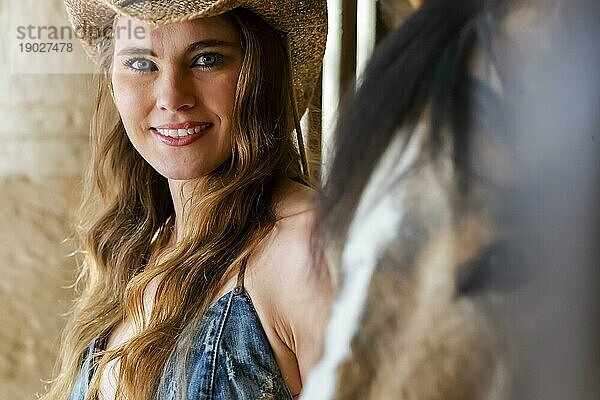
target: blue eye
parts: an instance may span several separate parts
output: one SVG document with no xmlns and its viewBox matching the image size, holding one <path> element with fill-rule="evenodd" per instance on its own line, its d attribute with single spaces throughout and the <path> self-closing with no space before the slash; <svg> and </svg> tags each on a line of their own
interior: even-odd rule
<svg viewBox="0 0 600 400">
<path fill-rule="evenodd" d="M 146 59 L 140 58 L 134 58 L 123 61 L 124 66 L 138 73 L 144 73 L 158 70 L 155 65 L 152 61 Z"/>
<path fill-rule="evenodd" d="M 211 68 L 216 66 L 222 63 L 224 59 L 223 55 L 216 53 L 206 53 L 198 56 L 193 62 L 193 66 L 197 66 L 203 68 Z"/>
</svg>

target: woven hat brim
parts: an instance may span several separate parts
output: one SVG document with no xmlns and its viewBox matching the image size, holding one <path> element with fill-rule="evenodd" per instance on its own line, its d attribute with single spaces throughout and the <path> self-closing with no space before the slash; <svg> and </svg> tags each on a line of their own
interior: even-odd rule
<svg viewBox="0 0 600 400">
<path fill-rule="evenodd" d="M 285 34 L 288 40 L 293 83 L 298 112 L 302 114 L 307 107 L 313 94 L 321 69 L 327 34 L 327 19 L 326 0 L 283 0 L 277 1 L 257 0 L 96 0 L 64 0 L 70 20 L 74 27 L 88 27 L 83 32 L 100 32 L 109 22 L 115 14 L 123 15 L 158 25 L 209 17 L 219 15 L 239 7 L 248 9 L 262 18 L 277 30 Z M 99 35 L 82 35 L 81 39 L 88 55 L 94 60 L 98 60 L 98 49 Z"/>
</svg>

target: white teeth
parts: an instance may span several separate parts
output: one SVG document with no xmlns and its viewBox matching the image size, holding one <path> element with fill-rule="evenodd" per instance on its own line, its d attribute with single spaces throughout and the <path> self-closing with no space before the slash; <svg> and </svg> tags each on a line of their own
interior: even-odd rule
<svg viewBox="0 0 600 400">
<path fill-rule="evenodd" d="M 178 137 L 184 137 L 188 135 L 191 135 L 195 133 L 200 133 L 202 130 L 208 128 L 208 123 L 203 125 L 194 127 L 195 128 L 183 129 L 164 129 L 156 128 L 159 134 L 166 136 L 177 138 Z"/>
</svg>

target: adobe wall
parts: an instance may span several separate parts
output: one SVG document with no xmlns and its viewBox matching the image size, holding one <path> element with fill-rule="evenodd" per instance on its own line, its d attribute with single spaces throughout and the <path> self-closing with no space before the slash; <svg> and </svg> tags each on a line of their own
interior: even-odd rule
<svg viewBox="0 0 600 400">
<path fill-rule="evenodd" d="M 0 20 L 3 28 L 0 32 L 0 276 L 0 399 L 32 399 L 43 387 L 42 379 L 50 378 L 63 319 L 62 315 L 68 308 L 71 291 L 67 288 L 74 276 L 74 259 L 66 256 L 73 246 L 62 242 L 71 232 L 72 213 L 78 202 L 80 180 L 84 163 L 88 156 L 87 132 L 92 109 L 93 89 L 89 75 L 75 75 L 15 73 L 11 69 L 11 38 L 9 0 L 0 0 Z M 68 24 L 61 0 L 38 0 L 32 13 L 42 13 L 51 21 L 61 21 Z"/>
</svg>

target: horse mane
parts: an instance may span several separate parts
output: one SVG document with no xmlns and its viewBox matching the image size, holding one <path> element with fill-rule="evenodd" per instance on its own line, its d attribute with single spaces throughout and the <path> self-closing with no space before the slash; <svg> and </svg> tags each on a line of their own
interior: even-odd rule
<svg viewBox="0 0 600 400">
<path fill-rule="evenodd" d="M 597 351 L 598 318 L 589 314 L 597 308 L 597 285 L 582 277 L 598 276 L 597 217 L 598 169 L 597 110 L 600 86 L 595 67 L 600 59 L 595 39 L 600 36 L 597 22 L 600 8 L 594 1 L 428 0 L 377 48 L 355 96 L 347 99 L 339 120 L 336 151 L 323 194 L 319 229 L 333 269 L 340 278 L 340 288 L 326 336 L 324 356 L 307 382 L 303 396 L 312 400 L 378 399 L 439 400 L 558 398 L 587 398 L 597 393 L 599 364 L 581 350 Z M 507 33 L 515 17 L 522 28 Z M 538 29 L 542 32 L 536 40 L 523 37 Z"/>
<path fill-rule="evenodd" d="M 494 321 L 488 317 L 487 302 L 478 300 L 487 279 L 481 279 L 481 271 L 488 274 L 490 264 L 477 258 L 496 242 L 497 234 L 492 223 L 494 211 L 485 202 L 491 195 L 480 183 L 472 158 L 474 128 L 502 120 L 502 99 L 489 82 L 473 74 L 471 66 L 476 55 L 499 78 L 502 72 L 496 67 L 492 41 L 509 1 L 466 0 L 462 1 L 428 0 L 378 46 L 366 70 L 355 96 L 347 101 L 339 120 L 335 156 L 324 188 L 321 210 L 322 238 L 328 248 L 333 248 L 332 263 L 341 276 L 340 295 L 334 308 L 324 355 L 307 386 L 305 397 L 313 399 L 484 399 L 499 395 L 505 389 L 506 367 L 503 338 L 495 334 Z"/>
</svg>

